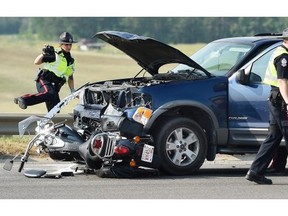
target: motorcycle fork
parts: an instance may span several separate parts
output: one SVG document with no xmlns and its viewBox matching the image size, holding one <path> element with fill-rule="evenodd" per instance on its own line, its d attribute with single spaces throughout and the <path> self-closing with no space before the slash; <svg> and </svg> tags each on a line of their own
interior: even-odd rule
<svg viewBox="0 0 288 216">
<path fill-rule="evenodd" d="M 36 139 L 37 141 L 38 137 L 42 134 L 38 134 L 32 138 L 29 142 L 26 148 L 24 155 L 21 157 L 20 162 L 21 162 L 20 166 L 18 170 L 18 172 L 21 172 L 24 166 L 24 163 L 28 161 L 29 156 L 29 152 L 33 146 Z"/>
</svg>

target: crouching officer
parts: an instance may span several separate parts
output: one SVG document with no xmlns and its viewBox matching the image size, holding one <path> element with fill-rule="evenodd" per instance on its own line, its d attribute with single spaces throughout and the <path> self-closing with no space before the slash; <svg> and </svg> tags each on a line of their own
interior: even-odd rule
<svg viewBox="0 0 288 216">
<path fill-rule="evenodd" d="M 264 80 L 265 84 L 271 85 L 271 91 L 268 104 L 270 113 L 269 120 L 270 127 L 269 128 L 269 132 L 266 138 L 260 147 L 252 164 L 246 176 L 247 180 L 255 182 L 259 184 L 272 184 L 272 180 L 265 177 L 264 174 L 281 142 L 281 141 L 284 136 L 286 147 L 288 150 L 288 115 L 287 111 L 288 105 L 288 28 L 283 31 L 282 37 L 283 41 L 282 45 L 277 48 L 272 55 L 268 65 Z"/>
<path fill-rule="evenodd" d="M 14 102 L 19 105 L 20 108 L 25 109 L 30 106 L 44 102 L 46 103 L 47 110 L 49 111 L 56 105 L 60 102 L 59 92 L 62 86 L 67 82 L 72 94 L 75 91 L 74 86 L 74 82 L 73 75 L 75 71 L 75 61 L 70 52 L 72 47 L 72 44 L 78 42 L 73 39 L 73 37 L 69 32 L 64 32 L 60 35 L 59 40 L 60 48 L 56 49 L 55 50 L 53 46 L 47 45 L 43 48 L 42 53 L 34 59 L 34 64 L 39 65 L 44 63 L 43 69 L 40 70 L 35 80 L 38 93 L 34 94 L 26 94 L 20 97 L 14 98 Z"/>
</svg>

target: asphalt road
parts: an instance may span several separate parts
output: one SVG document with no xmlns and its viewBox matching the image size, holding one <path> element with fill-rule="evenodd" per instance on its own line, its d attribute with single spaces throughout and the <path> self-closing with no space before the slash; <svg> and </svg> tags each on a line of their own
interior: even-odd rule
<svg viewBox="0 0 288 216">
<path fill-rule="evenodd" d="M 20 163 L 15 161 L 12 171 L 3 170 L 4 160 L 0 160 L 0 202 L 1 210 L 13 212 L 22 215 L 26 208 L 33 209 L 28 215 L 39 215 L 39 212 L 50 211 L 48 206 L 53 206 L 53 210 L 60 214 L 78 215 L 83 213 L 83 209 L 94 209 L 98 213 L 111 215 L 113 214 L 126 216 L 135 211 L 130 210 L 131 206 L 139 208 L 137 215 L 155 214 L 155 210 L 159 210 L 166 215 L 186 214 L 191 211 L 198 214 L 204 211 L 209 215 L 221 211 L 221 215 L 231 215 L 231 209 L 234 215 L 243 215 L 248 209 L 249 215 L 254 213 L 265 215 L 275 214 L 275 207 L 279 210 L 287 205 L 288 191 L 288 176 L 269 176 L 273 181 L 273 185 L 258 185 L 248 181 L 244 177 L 255 155 L 241 156 L 218 155 L 214 162 L 205 162 L 198 173 L 188 176 L 171 176 L 163 175 L 130 179 L 102 178 L 95 175 L 78 172 L 71 176 L 64 176 L 58 179 L 52 178 L 28 178 L 17 171 Z M 23 168 L 28 169 L 43 169 L 50 173 L 61 170 L 66 171 L 70 170 L 72 164 L 47 160 L 30 160 Z M 130 209 L 128 213 L 126 208 Z"/>
<path fill-rule="evenodd" d="M 235 157 L 223 155 L 219 155 L 214 162 L 205 162 L 200 171 L 196 174 L 188 176 L 169 176 L 163 175 L 130 179 L 101 178 L 93 174 L 85 174 L 81 172 L 76 172 L 74 176 L 65 176 L 59 179 L 51 178 L 27 178 L 23 174 L 18 172 L 19 162 L 14 162 L 13 168 L 10 172 L 0 168 L 0 198 L 3 199 L 101 199 L 287 199 L 288 197 L 288 176 L 270 176 L 273 181 L 273 185 L 258 185 L 248 181 L 244 177 L 252 161 L 253 156 L 241 156 Z M 50 173 L 59 170 L 70 170 L 71 164 L 63 162 L 56 162 L 48 160 L 34 161 L 30 161 L 25 165 L 24 169 L 43 169 Z M 4 160 L 1 160 L 1 166 L 3 167 Z"/>
<path fill-rule="evenodd" d="M 102 208 L 98 207 L 98 211 L 102 209 L 103 213 L 110 212 L 116 209 L 110 207 L 112 202 L 114 207 L 120 204 L 120 209 L 127 205 L 127 202 L 137 206 L 140 202 L 134 203 L 134 201 L 141 201 L 140 206 L 145 206 L 150 210 L 161 206 L 162 212 L 167 211 L 167 215 L 178 214 L 182 211 L 186 212 L 190 205 L 194 203 L 193 210 L 199 208 L 211 213 L 220 206 L 226 209 L 227 203 L 233 210 L 233 205 L 237 206 L 244 201 L 245 209 L 252 206 L 257 212 L 265 207 L 265 201 L 269 202 L 267 206 L 273 206 L 272 201 L 278 200 L 276 205 L 288 198 L 288 176 L 270 176 L 273 181 L 273 185 L 258 185 L 248 181 L 244 177 L 255 155 L 247 156 L 236 156 L 218 155 L 215 161 L 211 162 L 205 162 L 199 172 L 193 175 L 187 176 L 171 176 L 163 175 L 130 179 L 102 178 L 92 174 L 87 174 L 79 172 L 72 176 L 64 176 L 58 179 L 52 178 L 27 178 L 23 174 L 18 172 L 19 162 L 14 162 L 14 167 L 10 172 L 2 169 L 5 160 L 0 160 L 0 202 L 1 208 L 8 206 L 9 209 L 14 211 L 24 208 L 27 204 L 26 200 L 34 202 L 40 200 L 69 200 L 68 205 L 75 211 L 80 206 L 79 199 L 86 208 L 90 200 L 101 204 Z M 48 172 L 52 173 L 58 170 L 70 170 L 71 163 L 56 162 L 47 160 L 31 160 L 25 165 L 24 169 L 44 169 Z M 264 208 L 266 213 L 272 212 L 273 208 Z M 259 200 L 261 209 L 254 208 Z M 33 205 L 33 209 L 36 206 L 43 206 L 43 201 L 38 205 Z M 19 206 L 26 204 L 20 208 L 14 208 L 15 204 Z M 61 206 L 58 211 L 63 210 L 63 203 L 61 202 Z M 59 202 L 53 202 L 54 208 Z M 206 209 L 207 201 L 210 207 Z M 122 201 L 126 201 L 124 205 Z M 68 204 L 64 203 L 64 207 Z"/>
</svg>

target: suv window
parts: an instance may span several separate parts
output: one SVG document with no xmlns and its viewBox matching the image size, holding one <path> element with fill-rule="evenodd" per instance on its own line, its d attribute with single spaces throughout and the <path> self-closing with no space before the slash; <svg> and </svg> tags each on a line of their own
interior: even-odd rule
<svg viewBox="0 0 288 216">
<path fill-rule="evenodd" d="M 258 83 L 263 81 L 264 79 L 265 73 L 268 66 L 268 63 L 271 57 L 271 56 L 276 48 L 273 49 L 266 53 L 253 63 L 251 70 L 250 81 L 251 82 Z"/>
<path fill-rule="evenodd" d="M 228 42 L 212 42 L 191 56 L 193 60 L 215 76 L 221 76 L 225 74 L 238 62 L 245 56 L 245 54 L 251 50 L 252 46 L 251 44 L 230 43 Z"/>
</svg>

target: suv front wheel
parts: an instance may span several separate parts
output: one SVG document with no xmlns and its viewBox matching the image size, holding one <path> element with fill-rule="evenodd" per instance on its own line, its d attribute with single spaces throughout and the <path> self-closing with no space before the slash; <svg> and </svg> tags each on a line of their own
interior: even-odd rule
<svg viewBox="0 0 288 216">
<path fill-rule="evenodd" d="M 183 175 L 190 174 L 198 170 L 202 165 L 206 157 L 207 149 L 207 142 L 206 137 L 204 132 L 199 125 L 194 121 L 190 119 L 183 117 L 177 117 L 179 118 L 167 119 L 163 121 L 158 125 L 158 129 L 154 137 L 156 142 L 155 143 L 156 151 L 160 158 L 161 162 L 161 169 L 169 174 L 176 175 Z"/>
</svg>

